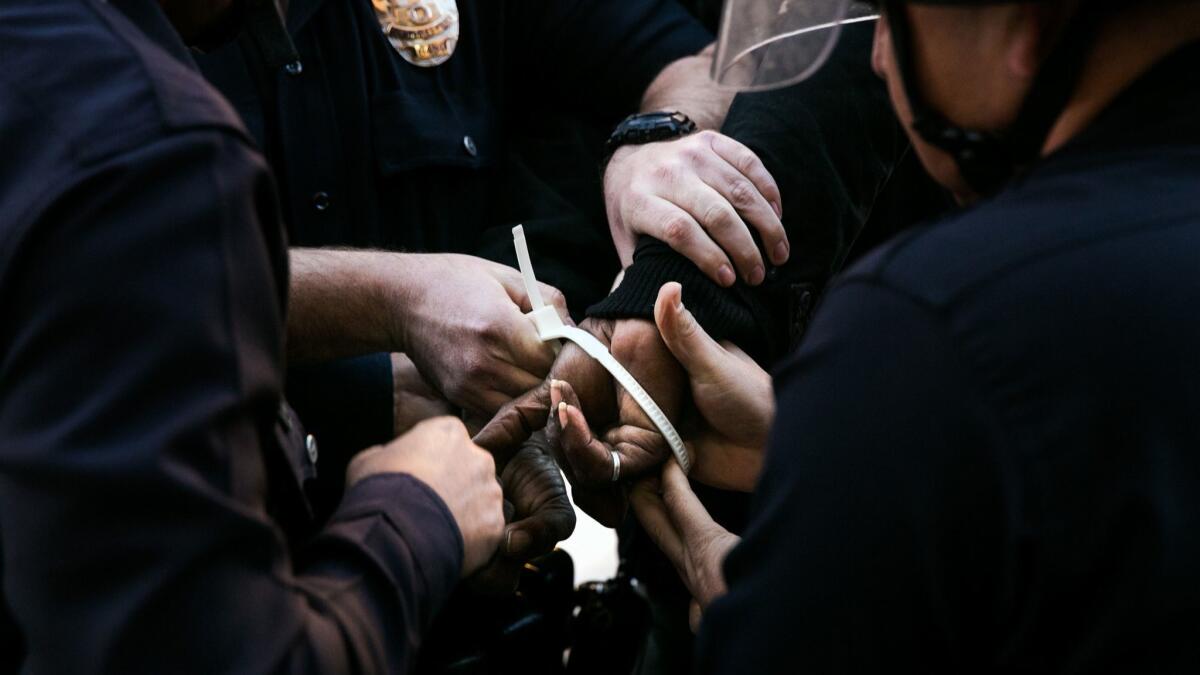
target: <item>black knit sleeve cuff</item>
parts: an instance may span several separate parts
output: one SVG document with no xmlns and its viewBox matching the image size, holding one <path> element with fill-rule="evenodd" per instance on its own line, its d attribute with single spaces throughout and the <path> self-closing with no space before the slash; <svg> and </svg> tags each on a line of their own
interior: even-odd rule
<svg viewBox="0 0 1200 675">
<path fill-rule="evenodd" d="M 643 237 L 635 252 L 633 264 L 626 270 L 623 281 L 608 297 L 588 309 L 588 316 L 608 319 L 639 318 L 653 320 L 654 305 L 661 287 L 669 281 L 679 282 L 683 288 L 683 302 L 713 339 L 732 341 L 750 353 L 761 352 L 766 346 L 766 339 L 752 309 L 737 288 L 722 288 L 707 277 L 689 260 L 661 242 Z"/>
</svg>

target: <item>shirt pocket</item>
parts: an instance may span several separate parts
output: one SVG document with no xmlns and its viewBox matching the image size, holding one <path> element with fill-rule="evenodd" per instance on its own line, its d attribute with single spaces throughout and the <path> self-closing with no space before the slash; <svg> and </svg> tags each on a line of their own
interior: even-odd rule
<svg viewBox="0 0 1200 675">
<path fill-rule="evenodd" d="M 498 111 L 482 106 L 456 105 L 444 96 L 418 96 L 406 91 L 389 91 L 375 96 L 372 102 L 372 131 L 378 168 L 384 176 L 416 169 L 441 167 L 452 168 L 479 169 L 494 166 L 500 159 L 502 152 L 500 145 L 502 137 L 499 127 Z"/>
</svg>

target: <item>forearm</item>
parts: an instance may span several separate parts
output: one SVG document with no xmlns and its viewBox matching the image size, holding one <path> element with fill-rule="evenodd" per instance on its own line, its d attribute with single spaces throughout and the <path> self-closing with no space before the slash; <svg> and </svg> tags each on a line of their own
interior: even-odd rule
<svg viewBox="0 0 1200 675">
<path fill-rule="evenodd" d="M 403 351 L 399 327 L 404 321 L 397 311 L 406 307 L 404 293 L 395 291 L 406 287 L 410 254 L 365 250 L 292 248 L 290 254 L 289 310 L 287 317 L 287 353 L 291 363 L 307 363 L 380 352 Z"/>
<path fill-rule="evenodd" d="M 829 67 L 811 80 L 778 91 L 740 96 L 733 105 L 722 132 L 745 145 L 756 154 L 779 186 L 783 214 L 781 220 L 792 251 L 787 263 L 767 272 L 763 285 L 720 288 L 687 260 L 664 243 L 641 240 L 633 264 L 627 271 L 626 284 L 588 313 L 605 318 L 650 317 L 659 286 L 669 280 L 683 283 L 685 302 L 708 332 L 718 339 L 731 339 L 759 360 L 773 360 L 795 345 L 825 284 L 840 268 L 874 208 L 876 200 L 907 151 L 907 140 L 888 105 L 883 84 L 870 72 L 870 27 L 852 30 L 831 59 Z"/>
<path fill-rule="evenodd" d="M 640 104 L 641 112 L 666 111 L 681 111 L 694 121 L 699 129 L 718 129 L 722 126 L 734 96 L 732 92 L 720 88 L 710 78 L 714 47 L 710 45 L 698 54 L 678 59 L 664 68 L 647 88 Z"/>
</svg>

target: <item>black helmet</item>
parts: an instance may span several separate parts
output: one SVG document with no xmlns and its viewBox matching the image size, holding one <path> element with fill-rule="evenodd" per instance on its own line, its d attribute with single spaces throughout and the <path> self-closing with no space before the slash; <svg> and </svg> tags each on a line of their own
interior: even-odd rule
<svg viewBox="0 0 1200 675">
<path fill-rule="evenodd" d="M 1051 129 L 1076 88 L 1082 66 L 1091 45 L 1096 16 L 1102 13 L 1092 6 L 1116 4 L 1120 2 L 1090 2 L 1088 10 L 1078 12 L 1043 65 L 1014 124 L 1001 131 L 962 129 L 929 105 L 919 89 L 912 56 L 911 35 L 906 12 L 897 11 L 904 2 L 947 5 L 979 5 L 1032 0 L 883 0 L 869 3 L 856 0 L 727 0 L 711 75 L 722 86 L 749 91 L 771 89 L 797 82 L 814 73 L 830 55 L 843 24 L 878 19 L 879 9 L 888 15 L 895 57 L 913 114 L 913 129 L 927 142 L 953 155 L 967 184 L 980 194 L 995 192 L 1023 167 L 1036 161 Z"/>
</svg>

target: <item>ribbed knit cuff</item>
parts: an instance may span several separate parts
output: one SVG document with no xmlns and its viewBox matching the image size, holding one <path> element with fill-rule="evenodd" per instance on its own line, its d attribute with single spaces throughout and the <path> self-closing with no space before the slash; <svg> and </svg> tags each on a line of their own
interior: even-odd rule
<svg viewBox="0 0 1200 675">
<path fill-rule="evenodd" d="M 626 271 L 621 285 L 606 298 L 588 309 L 588 316 L 608 319 L 639 318 L 653 320 L 654 305 L 661 287 L 669 281 L 679 282 L 683 288 L 683 301 L 703 328 L 716 340 L 729 339 L 751 353 L 763 349 L 765 340 L 754 314 L 735 288 L 722 288 L 707 277 L 689 260 L 673 250 L 667 245 L 652 239 L 643 238 L 636 249 L 633 263 Z"/>
</svg>

